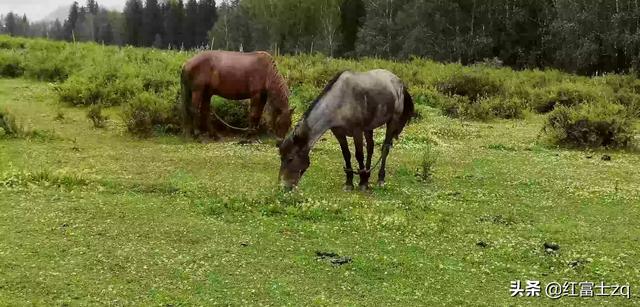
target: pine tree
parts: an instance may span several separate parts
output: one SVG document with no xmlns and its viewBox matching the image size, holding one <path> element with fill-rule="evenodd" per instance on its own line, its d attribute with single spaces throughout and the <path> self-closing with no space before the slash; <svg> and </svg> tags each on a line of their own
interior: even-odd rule
<svg viewBox="0 0 640 307">
<path fill-rule="evenodd" d="M 196 46 L 200 39 L 197 36 L 197 32 L 199 19 L 198 4 L 196 0 L 188 0 L 186 5 L 185 12 L 184 31 L 183 40 L 185 48 L 192 48 Z"/>
<path fill-rule="evenodd" d="M 69 11 L 69 14 L 67 19 L 65 20 L 63 28 L 64 32 L 64 38 L 69 41 L 73 40 L 75 36 L 74 34 L 74 30 L 78 21 L 79 15 L 80 15 L 80 11 L 79 6 L 77 1 L 74 1 Z"/>
<path fill-rule="evenodd" d="M 184 40 L 184 17 L 185 19 L 184 6 L 182 0 L 174 1 L 167 2 L 165 12 L 165 39 L 166 37 L 165 43 L 173 48 L 181 48 Z"/>
<path fill-rule="evenodd" d="M 198 26 L 196 32 L 196 44 L 209 44 L 209 33 L 213 28 L 218 19 L 217 8 L 215 0 L 201 0 L 199 3 L 199 19 Z"/>
<path fill-rule="evenodd" d="M 366 13 L 364 4 L 362 0 L 344 0 L 340 7 L 340 20 L 339 31 L 341 36 L 341 40 L 338 55 L 347 55 L 354 51 L 358 32 L 362 25 L 363 24 Z"/>
<path fill-rule="evenodd" d="M 156 40 L 156 36 L 160 35 L 161 37 L 164 33 L 164 22 L 163 17 L 162 10 L 157 0 L 146 0 L 144 7 L 143 18 L 143 26 L 144 46 L 152 46 Z"/>
<path fill-rule="evenodd" d="M 10 35 L 11 36 L 16 36 L 17 34 L 17 27 L 16 16 L 13 12 L 9 12 L 6 17 L 5 19 L 5 23 L 6 33 Z"/>
<path fill-rule="evenodd" d="M 142 32 L 143 28 L 142 24 L 143 18 L 143 10 L 142 4 L 140 0 L 128 0 L 125 5 L 124 13 L 125 21 L 126 43 L 130 45 L 137 46 L 141 46 L 143 41 L 142 40 Z"/>
</svg>

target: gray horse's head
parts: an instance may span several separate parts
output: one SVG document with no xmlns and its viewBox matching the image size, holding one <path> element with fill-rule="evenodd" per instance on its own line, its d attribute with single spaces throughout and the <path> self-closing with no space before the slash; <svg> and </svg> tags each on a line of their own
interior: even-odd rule
<svg viewBox="0 0 640 307">
<path fill-rule="evenodd" d="M 304 173 L 310 165 L 310 160 L 309 156 L 310 150 L 308 146 L 308 136 L 300 131 L 299 127 L 295 127 L 297 128 L 280 144 L 279 149 L 281 160 L 281 165 L 279 175 L 279 180 L 281 180 L 286 190 L 292 190 L 298 183 Z"/>
</svg>

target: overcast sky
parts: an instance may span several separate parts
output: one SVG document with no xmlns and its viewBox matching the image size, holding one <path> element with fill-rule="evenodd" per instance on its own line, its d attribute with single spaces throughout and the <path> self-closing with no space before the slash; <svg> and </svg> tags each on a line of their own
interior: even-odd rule
<svg viewBox="0 0 640 307">
<path fill-rule="evenodd" d="M 19 15 L 26 14 L 30 21 L 38 21 L 60 7 L 65 6 L 70 6 L 73 2 L 73 0 L 0 0 L 0 14 L 5 15 L 9 12 L 12 11 L 19 14 Z M 122 9 L 126 0 L 97 0 L 98 4 L 103 7 Z M 87 0 L 78 0 L 80 5 L 84 5 Z"/>
</svg>

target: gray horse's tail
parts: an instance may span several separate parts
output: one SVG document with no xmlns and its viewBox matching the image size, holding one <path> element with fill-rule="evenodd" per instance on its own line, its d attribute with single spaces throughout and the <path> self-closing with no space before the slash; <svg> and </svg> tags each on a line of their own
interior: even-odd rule
<svg viewBox="0 0 640 307">
<path fill-rule="evenodd" d="M 409 122 L 414 115 L 414 111 L 415 111 L 413 99 L 408 91 L 406 86 L 403 86 L 403 111 L 400 117 L 400 126 L 398 130 L 395 135 L 396 140 L 404 128 Z"/>
</svg>

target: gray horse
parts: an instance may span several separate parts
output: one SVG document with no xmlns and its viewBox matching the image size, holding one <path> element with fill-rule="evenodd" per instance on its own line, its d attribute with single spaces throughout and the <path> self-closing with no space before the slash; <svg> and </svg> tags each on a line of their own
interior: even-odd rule
<svg viewBox="0 0 640 307">
<path fill-rule="evenodd" d="M 380 170 L 378 176 L 378 186 L 384 186 L 386 160 L 394 138 L 397 138 L 414 113 L 413 101 L 405 86 L 397 76 L 386 70 L 374 70 L 361 73 L 346 71 L 335 76 L 311 105 L 295 128 L 282 143 L 279 148 L 281 159 L 280 177 L 284 182 L 285 188 L 289 190 L 296 186 L 310 164 L 309 155 L 311 149 L 317 141 L 327 130 L 331 130 L 339 142 L 345 162 L 346 183 L 345 190 L 353 190 L 353 172 L 351 164 L 351 154 L 348 147 L 347 136 L 353 137 L 355 145 L 355 155 L 359 165 L 360 190 L 368 190 L 371 165 L 374 148 L 373 130 L 386 124 L 386 134 L 382 151 Z M 366 164 L 364 163 L 363 140 L 366 140 L 367 155 Z"/>
</svg>

